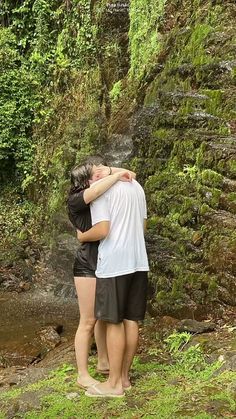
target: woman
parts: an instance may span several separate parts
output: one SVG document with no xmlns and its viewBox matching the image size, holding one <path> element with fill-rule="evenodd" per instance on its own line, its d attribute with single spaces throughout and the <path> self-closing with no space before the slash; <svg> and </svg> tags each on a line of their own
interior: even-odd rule
<svg viewBox="0 0 236 419">
<path fill-rule="evenodd" d="M 98 356 L 97 370 L 100 372 L 109 372 L 109 367 L 106 346 L 106 341 L 105 337 L 106 333 L 105 324 L 101 321 L 96 321 L 94 317 L 94 307 L 96 280 L 95 273 L 97 258 L 98 242 L 90 242 L 82 244 L 77 253 L 74 265 L 74 279 L 79 303 L 80 317 L 79 327 L 78 327 L 75 338 L 75 350 L 79 376 L 77 380 L 78 384 L 83 388 L 87 388 L 98 382 L 91 377 L 88 371 L 88 356 L 92 334 L 95 325 L 95 338 L 97 346 Z M 119 180 L 131 180 L 131 177 L 135 177 L 134 173 L 123 169 L 113 168 L 100 165 L 98 167 L 90 163 L 74 168 L 71 173 L 71 187 L 68 199 L 68 213 L 70 220 L 77 229 L 83 232 L 91 228 L 91 218 L 89 204 L 105 192 Z M 90 189 L 90 184 L 99 178 L 102 179 Z"/>
</svg>

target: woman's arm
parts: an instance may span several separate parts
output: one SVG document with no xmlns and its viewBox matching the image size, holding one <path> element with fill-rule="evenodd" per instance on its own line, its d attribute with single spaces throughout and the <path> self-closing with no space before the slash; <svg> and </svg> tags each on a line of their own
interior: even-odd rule
<svg viewBox="0 0 236 419">
<path fill-rule="evenodd" d="M 96 167 L 96 172 L 98 179 L 106 177 L 108 175 L 109 175 L 121 172 L 125 170 L 129 173 L 132 179 L 136 179 L 136 173 L 128 169 L 113 167 L 106 166 L 102 165 Z"/>
<path fill-rule="evenodd" d="M 132 180 L 131 176 L 127 170 L 123 169 L 109 176 L 107 176 L 102 179 L 92 187 L 89 188 L 84 191 L 84 193 L 83 197 L 86 204 L 88 204 L 99 197 L 100 196 L 105 192 L 119 180 L 130 181 Z"/>
<path fill-rule="evenodd" d="M 111 169 L 111 173 L 113 174 L 121 171 L 125 169 L 114 167 L 109 168 Z M 127 172 L 131 175 L 132 179 L 136 179 L 136 173 L 128 169 L 127 168 Z"/>
</svg>

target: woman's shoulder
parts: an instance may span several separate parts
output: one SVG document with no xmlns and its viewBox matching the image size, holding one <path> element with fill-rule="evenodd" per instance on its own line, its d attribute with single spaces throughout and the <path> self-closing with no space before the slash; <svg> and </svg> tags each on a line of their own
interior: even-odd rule
<svg viewBox="0 0 236 419">
<path fill-rule="evenodd" d="M 84 200 L 84 191 L 86 190 L 83 190 L 73 193 L 70 194 L 67 201 L 68 207 L 76 209 L 84 209 L 88 207 Z"/>
</svg>

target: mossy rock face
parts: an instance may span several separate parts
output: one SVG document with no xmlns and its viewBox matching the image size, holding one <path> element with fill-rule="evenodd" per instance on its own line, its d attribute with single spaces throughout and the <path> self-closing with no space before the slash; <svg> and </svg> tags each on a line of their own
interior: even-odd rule
<svg viewBox="0 0 236 419">
<path fill-rule="evenodd" d="M 221 301 L 234 305 L 236 300 L 236 291 L 232 283 L 236 271 L 234 258 L 235 200 L 235 179 L 236 143 L 234 122 L 236 117 L 234 105 L 235 99 L 235 73 L 236 63 L 234 53 L 235 44 L 234 17 L 236 7 L 233 2 L 218 3 L 209 1 L 203 2 L 182 2 L 170 1 L 165 6 L 158 32 L 160 41 L 159 50 L 154 58 L 153 67 L 147 64 L 147 73 L 140 85 L 139 108 L 134 115 L 132 124 L 135 153 L 132 163 L 146 192 L 148 202 L 149 216 L 147 243 L 151 268 L 150 278 L 155 290 L 152 299 L 153 307 L 159 312 L 177 312 L 188 307 L 194 312 L 199 306 L 216 304 Z"/>
</svg>

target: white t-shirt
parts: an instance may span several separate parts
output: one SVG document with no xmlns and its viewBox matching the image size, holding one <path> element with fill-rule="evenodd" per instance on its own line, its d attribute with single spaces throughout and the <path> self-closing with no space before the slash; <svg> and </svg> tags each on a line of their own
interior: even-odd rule
<svg viewBox="0 0 236 419">
<path fill-rule="evenodd" d="M 139 271 L 148 271 L 149 269 L 145 243 L 144 238 L 144 221 L 147 217 L 147 212 L 145 195 L 142 187 L 137 181 L 133 180 L 130 182 L 125 182 L 119 181 L 101 196 L 90 204 L 92 223 L 94 225 L 102 221 L 110 221 L 110 230 L 108 236 L 99 242 L 98 257 L 96 276 L 102 278 L 119 276 Z"/>
</svg>

